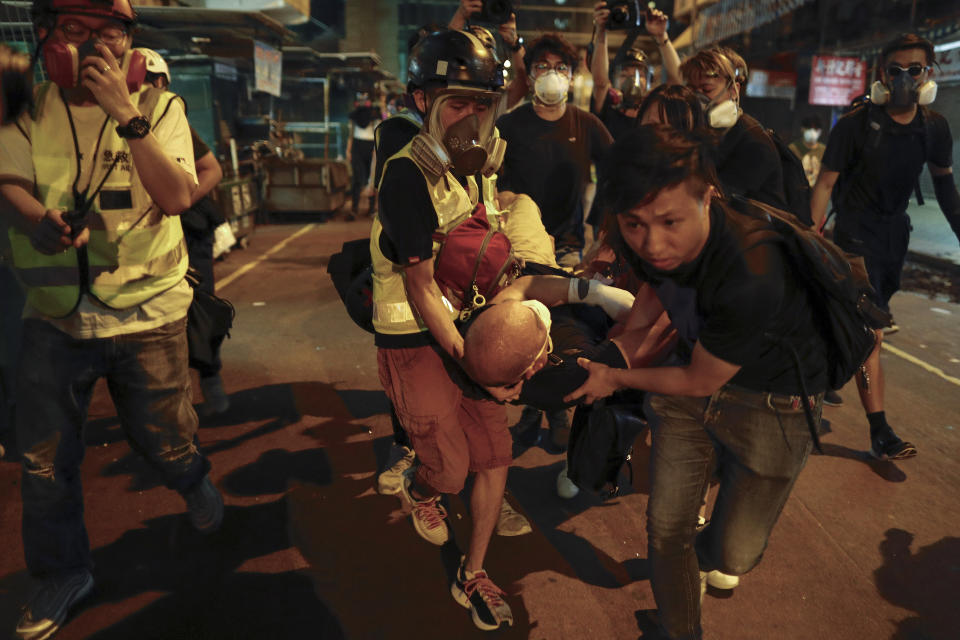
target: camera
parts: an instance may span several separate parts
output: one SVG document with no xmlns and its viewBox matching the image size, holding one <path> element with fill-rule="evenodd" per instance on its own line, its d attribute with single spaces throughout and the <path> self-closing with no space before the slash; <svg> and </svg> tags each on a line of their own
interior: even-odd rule
<svg viewBox="0 0 960 640">
<path fill-rule="evenodd" d="M 644 26 L 646 11 L 641 5 L 640 0 L 607 0 L 607 7 L 610 11 L 607 27 L 608 30 L 620 30 L 636 28 Z"/>
<path fill-rule="evenodd" d="M 513 12 L 513 4 L 511 0 L 483 0 L 483 5 L 481 13 L 477 15 L 477 20 L 499 25 L 508 22 Z"/>
</svg>

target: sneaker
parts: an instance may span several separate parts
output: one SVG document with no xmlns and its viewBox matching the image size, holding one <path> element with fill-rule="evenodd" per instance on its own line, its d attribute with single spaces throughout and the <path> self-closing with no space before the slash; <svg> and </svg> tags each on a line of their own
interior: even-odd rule
<svg viewBox="0 0 960 640">
<path fill-rule="evenodd" d="M 395 495 L 401 493 L 405 480 L 405 476 L 413 467 L 415 460 L 415 452 L 411 448 L 394 443 L 391 447 L 386 468 L 378 477 L 378 492 L 382 495 Z"/>
<path fill-rule="evenodd" d="M 898 460 L 912 457 L 917 455 L 917 449 L 912 443 L 901 440 L 893 431 L 889 426 L 885 429 L 871 438 L 871 455 L 875 458 L 881 460 Z"/>
<path fill-rule="evenodd" d="M 421 501 L 415 500 L 409 492 L 410 480 L 406 478 L 402 485 L 401 495 L 412 505 L 411 519 L 415 529 L 422 538 L 434 545 L 443 546 L 449 539 L 449 531 L 446 521 L 447 513 L 444 507 L 440 502 L 441 495 Z"/>
<path fill-rule="evenodd" d="M 524 535 L 531 532 L 532 528 L 528 520 L 511 506 L 505 496 L 502 502 L 502 504 L 498 521 L 496 527 L 496 533 L 501 536 L 508 537 Z"/>
<path fill-rule="evenodd" d="M 462 559 L 455 578 L 451 586 L 451 593 L 456 601 L 463 607 L 470 609 L 474 624 L 480 629 L 488 631 L 497 629 L 504 625 L 512 626 L 513 622 L 512 612 L 509 605 L 500 597 L 507 594 L 496 586 L 483 570 L 471 573 L 465 570 Z"/>
<path fill-rule="evenodd" d="M 527 406 L 522 409 L 521 416 L 517 423 L 512 428 L 514 440 L 517 444 L 529 447 L 535 446 L 540 441 L 540 426 L 542 418 L 542 412 L 532 407 Z"/>
<path fill-rule="evenodd" d="M 734 575 L 726 574 L 717 570 L 708 571 L 706 578 L 706 584 L 717 589 L 726 590 L 731 590 L 735 588 L 739 585 L 739 577 Z"/>
<path fill-rule="evenodd" d="M 836 390 L 829 390 L 824 393 L 823 402 L 825 405 L 832 406 L 842 406 L 844 403 L 843 399 Z"/>
<path fill-rule="evenodd" d="M 221 495 L 207 474 L 197 485 L 183 495 L 186 502 L 190 520 L 193 526 L 200 532 L 204 534 L 209 534 L 219 530 L 224 514 L 224 503 Z"/>
<path fill-rule="evenodd" d="M 212 376 L 200 378 L 200 383 L 202 394 L 204 401 L 199 407 L 199 412 L 201 415 L 208 416 L 225 412 L 229 407 L 229 399 L 224 389 L 221 375 L 217 374 Z"/>
<path fill-rule="evenodd" d="M 567 412 L 566 410 L 560 410 L 555 412 L 551 412 L 546 414 L 549 429 L 550 443 L 554 451 L 558 453 L 562 453 L 566 451 L 569 443 L 570 432 L 571 428 Z"/>
<path fill-rule="evenodd" d="M 71 609 L 91 592 L 94 582 L 89 570 L 81 569 L 57 577 L 45 579 L 40 588 L 26 606 L 24 612 L 17 625 L 15 635 L 22 640 L 42 640 L 48 638 L 58 631 L 65 621 Z"/>
<path fill-rule="evenodd" d="M 579 487 L 574 482 L 570 480 L 567 474 L 568 468 L 565 464 L 563 469 L 557 477 L 557 492 L 560 498 L 570 499 L 576 496 L 580 491 Z"/>
</svg>

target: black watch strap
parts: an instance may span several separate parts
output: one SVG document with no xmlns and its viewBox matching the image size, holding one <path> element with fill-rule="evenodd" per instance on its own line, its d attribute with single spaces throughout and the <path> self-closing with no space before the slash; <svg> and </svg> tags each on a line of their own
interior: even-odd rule
<svg viewBox="0 0 960 640">
<path fill-rule="evenodd" d="M 150 131 L 150 123 L 144 116 L 140 115 L 133 118 L 125 125 L 121 125 L 116 127 L 117 134 L 121 137 L 127 139 L 143 139 Z"/>
<path fill-rule="evenodd" d="M 510 47 L 513 52 L 517 52 L 524 47 L 524 40 L 522 36 L 518 36 L 518 37 L 514 45 Z"/>
</svg>

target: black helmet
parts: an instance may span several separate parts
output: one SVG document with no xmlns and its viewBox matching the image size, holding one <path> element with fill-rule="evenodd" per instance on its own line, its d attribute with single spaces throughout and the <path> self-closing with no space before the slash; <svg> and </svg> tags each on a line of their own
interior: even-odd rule
<svg viewBox="0 0 960 640">
<path fill-rule="evenodd" d="M 641 49 L 631 48 L 615 58 L 613 66 L 614 72 L 628 66 L 642 66 L 646 71 L 646 73 L 652 75 L 653 69 L 648 57 Z"/>
<path fill-rule="evenodd" d="M 429 83 L 445 85 L 454 84 L 495 91 L 502 89 L 504 83 L 503 68 L 495 53 L 487 47 L 473 34 L 462 31 L 448 30 L 433 33 L 425 37 L 416 45 L 411 53 L 408 68 L 408 91 L 418 88 L 424 88 Z"/>
</svg>

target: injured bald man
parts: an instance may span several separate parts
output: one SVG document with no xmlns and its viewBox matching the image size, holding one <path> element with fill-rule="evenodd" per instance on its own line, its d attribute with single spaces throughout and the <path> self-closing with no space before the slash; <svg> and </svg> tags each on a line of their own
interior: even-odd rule
<svg viewBox="0 0 960 640">
<path fill-rule="evenodd" d="M 660 360 L 675 344 L 675 333 L 664 314 L 654 328 L 632 329 L 630 320 L 634 297 L 631 293 L 590 280 L 550 275 L 523 276 L 494 297 L 490 304 L 476 311 L 462 330 L 464 337 L 463 368 L 472 379 L 499 401 L 514 401 L 546 411 L 553 411 L 572 406 L 562 400 L 587 380 L 587 371 L 577 364 L 577 358 L 584 357 L 617 368 L 647 365 Z"/>
</svg>

